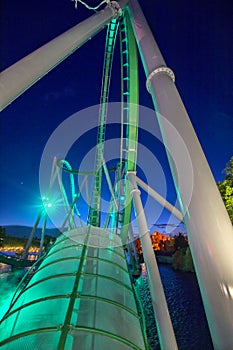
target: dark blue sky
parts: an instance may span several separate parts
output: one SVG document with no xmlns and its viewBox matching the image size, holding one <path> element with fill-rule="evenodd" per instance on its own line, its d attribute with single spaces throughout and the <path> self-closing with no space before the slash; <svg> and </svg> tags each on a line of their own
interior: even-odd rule
<svg viewBox="0 0 233 350">
<path fill-rule="evenodd" d="M 222 180 L 224 175 L 222 171 L 233 154 L 233 90 L 233 77 L 232 14 L 233 6 L 231 1 L 214 0 L 210 1 L 196 0 L 175 2 L 171 0 L 155 1 L 139 1 L 167 64 L 175 73 L 177 86 L 198 136 L 216 181 Z M 0 225 L 13 224 L 33 225 L 37 214 L 36 204 L 40 202 L 39 195 L 39 164 L 44 147 L 51 134 L 60 123 L 74 113 L 85 108 L 99 103 L 105 32 L 99 34 L 33 86 L 3 111 L 0 117 L 0 160 L 1 164 L 0 181 Z M 87 17 L 93 13 L 80 5 L 76 11 L 72 2 L 68 0 L 14 1 L 1 0 L 1 71 L 15 62 Z M 140 63 L 140 104 L 152 107 L 150 96 L 146 91 L 144 74 Z M 114 75 L 114 88 L 112 92 L 112 101 L 119 101 L 119 77 Z M 167 167 L 166 160 L 160 151 L 162 164 Z M 94 0 L 88 3 L 95 4 L 99 3 Z M 172 181 L 168 173 L 168 182 Z"/>
</svg>

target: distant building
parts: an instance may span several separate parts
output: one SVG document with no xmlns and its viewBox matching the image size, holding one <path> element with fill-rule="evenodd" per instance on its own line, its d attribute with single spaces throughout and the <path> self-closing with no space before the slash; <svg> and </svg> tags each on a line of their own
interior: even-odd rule
<svg viewBox="0 0 233 350">
<path fill-rule="evenodd" d="M 151 236 L 152 245 L 154 250 L 155 251 L 164 250 L 162 251 L 173 252 L 174 250 L 174 239 L 171 237 L 166 236 L 166 234 L 163 234 L 159 232 L 155 231 Z M 143 253 L 142 252 L 142 249 L 139 237 L 136 241 L 136 248 L 139 254 Z"/>
</svg>

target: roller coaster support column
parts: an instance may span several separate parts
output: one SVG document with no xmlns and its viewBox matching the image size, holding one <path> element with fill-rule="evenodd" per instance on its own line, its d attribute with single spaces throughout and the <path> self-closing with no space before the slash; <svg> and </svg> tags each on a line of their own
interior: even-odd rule
<svg viewBox="0 0 233 350">
<path fill-rule="evenodd" d="M 142 247 L 143 255 L 149 279 L 149 285 L 155 317 L 160 342 L 161 350 L 173 350 L 178 349 L 167 305 L 161 280 L 149 232 L 147 224 L 145 215 L 136 181 L 136 172 L 128 172 L 127 174 L 131 184 L 132 189 L 131 193 L 132 195 L 138 223 L 139 230 L 140 240 Z"/>
<path fill-rule="evenodd" d="M 32 241 L 34 237 L 35 233 L 40 221 L 42 216 L 44 212 L 44 208 L 42 208 L 39 212 L 39 213 L 33 227 L 28 239 L 27 243 L 25 247 L 22 255 L 22 259 L 27 259 L 30 247 L 32 243 Z"/>
<path fill-rule="evenodd" d="M 2 72 L 1 71 L 0 90 L 0 111 L 2 110 L 36 82 L 70 55 L 100 31 L 114 18 L 121 14 L 121 9 L 126 6 L 129 0 L 119 0 L 119 2 L 111 1 L 107 7 L 101 11 L 96 13 L 89 18 L 85 20 L 51 41 L 14 64 Z"/>
<path fill-rule="evenodd" d="M 174 76 L 172 72 L 166 65 L 155 41 L 137 0 L 130 0 L 130 7 L 131 19 L 147 78 L 147 87 L 152 96 L 164 144 L 167 149 L 167 154 L 186 227 L 192 255 L 212 338 L 215 349 L 222 350 L 233 349 L 233 253 L 233 228 L 208 164 L 190 120 L 174 83 Z M 187 173 L 187 164 L 183 164 L 184 146 L 188 152 L 192 165 L 192 173 Z M 179 142 L 181 138 L 174 135 L 175 130 L 182 137 L 183 147 Z M 189 195 L 191 185 L 193 185 L 191 199 Z M 193 176 L 193 184 L 189 181 Z M 171 132 L 171 124 L 174 126 Z"/>
<path fill-rule="evenodd" d="M 143 181 L 140 178 L 136 177 L 137 184 L 143 189 L 153 198 L 165 208 L 169 211 L 177 218 L 182 222 L 183 220 L 183 216 L 181 212 L 164 198 L 157 192 L 149 186 Z"/>
</svg>

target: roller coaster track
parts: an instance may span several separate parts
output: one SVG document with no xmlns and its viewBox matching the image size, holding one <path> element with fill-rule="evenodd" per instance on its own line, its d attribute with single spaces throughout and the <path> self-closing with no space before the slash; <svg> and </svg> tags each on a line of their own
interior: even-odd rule
<svg viewBox="0 0 233 350">
<path fill-rule="evenodd" d="M 99 124 L 97 140 L 96 159 L 96 167 L 94 183 L 94 188 L 92 200 L 90 208 L 89 207 L 88 222 L 93 226 L 100 226 L 101 200 L 102 179 L 103 169 L 103 162 L 104 146 L 106 127 L 107 114 L 110 83 L 111 77 L 111 73 L 113 61 L 114 50 L 118 28 L 119 24 L 117 19 L 113 19 L 108 26 L 105 47 L 102 84 L 101 93 L 99 113 Z"/>
<path fill-rule="evenodd" d="M 88 172 L 72 169 L 71 165 L 65 160 L 57 160 L 56 165 L 61 169 L 70 174 L 70 181 L 72 204 L 72 211 L 75 207 L 77 214 L 78 212 L 76 201 L 79 197 L 79 193 L 75 194 L 74 175 L 94 176 L 92 196 L 91 203 L 89 207 L 87 222 L 93 226 L 100 226 L 102 176 L 106 176 L 112 194 L 107 215 L 105 220 L 104 227 L 109 228 L 112 232 L 120 234 L 125 243 L 127 239 L 132 208 L 132 202 L 129 184 L 126 178 L 127 171 L 136 171 L 137 148 L 138 108 L 138 74 L 137 51 L 135 39 L 127 10 L 119 20 L 114 19 L 108 26 L 106 37 L 103 71 L 102 84 L 99 113 L 99 123 L 97 140 L 95 172 Z M 119 34 L 121 73 L 121 128 L 120 151 L 120 159 L 118 165 L 108 170 L 104 161 L 104 147 L 109 96 L 111 75 L 111 71 L 113 66 L 114 50 L 118 32 Z M 65 206 L 68 207 L 68 197 L 60 180 L 60 188 Z M 110 178 L 108 173 L 115 172 L 115 181 L 113 185 L 110 184 Z M 74 216 L 70 216 L 70 212 L 69 217 L 66 221 L 70 222 L 69 226 L 72 230 L 72 222 L 74 222 Z"/>
</svg>

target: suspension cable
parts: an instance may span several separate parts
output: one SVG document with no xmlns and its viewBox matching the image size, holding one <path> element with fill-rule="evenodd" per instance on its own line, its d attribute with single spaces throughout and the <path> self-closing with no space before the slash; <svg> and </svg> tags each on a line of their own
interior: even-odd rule
<svg viewBox="0 0 233 350">
<path fill-rule="evenodd" d="M 101 6 L 106 3 L 109 4 L 110 2 L 110 0 L 104 0 L 102 1 L 95 7 L 90 6 L 85 2 L 81 0 L 71 0 L 74 1 L 75 5 L 75 9 L 77 9 L 78 5 L 78 3 L 80 3 L 86 7 L 87 9 L 92 10 L 96 10 Z"/>
</svg>

